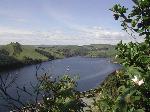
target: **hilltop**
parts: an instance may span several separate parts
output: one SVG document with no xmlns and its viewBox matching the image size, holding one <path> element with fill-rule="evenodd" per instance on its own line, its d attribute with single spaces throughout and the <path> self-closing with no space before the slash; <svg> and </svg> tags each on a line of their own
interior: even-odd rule
<svg viewBox="0 0 150 112">
<path fill-rule="evenodd" d="M 4 45 L 0 47 L 0 70 L 7 68 L 14 67 L 14 68 L 16 67 L 28 64 L 32 64 L 37 63 L 48 60 L 48 57 L 45 56 L 35 51 L 36 48 L 34 46 L 30 46 L 22 45 L 16 42 L 17 43 L 11 43 L 7 45 Z M 15 63 L 15 67 L 14 66 Z"/>
</svg>

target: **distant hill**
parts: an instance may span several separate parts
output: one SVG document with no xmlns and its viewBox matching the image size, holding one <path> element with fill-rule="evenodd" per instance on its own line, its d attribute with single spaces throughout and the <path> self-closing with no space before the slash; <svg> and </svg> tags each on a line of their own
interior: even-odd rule
<svg viewBox="0 0 150 112">
<path fill-rule="evenodd" d="M 50 52 L 57 57 L 64 57 L 79 56 L 95 57 L 113 57 L 116 53 L 115 47 L 114 45 L 102 44 L 92 44 L 90 45 L 85 45 L 81 46 L 73 45 L 59 45 L 51 46 L 45 45 L 47 46 L 38 46 L 38 48 L 45 51 Z"/>
<path fill-rule="evenodd" d="M 0 46 L 0 71 L 4 69 L 21 66 L 28 64 L 32 64 L 37 63 L 44 61 L 56 59 L 61 58 L 76 56 L 96 57 L 112 57 L 116 54 L 115 47 L 116 46 L 104 44 L 96 44 L 79 46 L 75 45 L 59 45 L 55 46 L 47 45 L 43 46 L 37 45 L 36 46 L 30 45 L 22 45 L 17 42 L 16 43 L 12 42 L 10 44 L 6 45 Z"/>
<path fill-rule="evenodd" d="M 92 45 L 88 45 L 82 46 L 88 49 L 90 49 L 87 55 L 87 56 L 94 57 L 114 57 L 116 54 L 115 45 L 103 44 L 90 44 Z"/>
</svg>

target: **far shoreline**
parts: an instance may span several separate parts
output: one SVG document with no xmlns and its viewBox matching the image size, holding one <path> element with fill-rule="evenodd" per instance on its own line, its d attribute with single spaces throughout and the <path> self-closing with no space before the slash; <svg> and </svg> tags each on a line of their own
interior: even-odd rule
<svg viewBox="0 0 150 112">
<path fill-rule="evenodd" d="M 91 58 L 95 59 L 93 58 L 105 58 L 109 59 L 110 64 L 111 63 L 114 63 L 113 58 L 108 56 L 109 57 L 105 56 L 106 57 L 101 56 L 97 57 L 99 56 L 95 57 L 89 56 L 71 56 L 71 57 L 57 58 L 55 59 L 41 60 L 38 62 L 38 61 L 27 63 L 27 64 L 20 62 L 14 64 L 1 66 L 0 69 L 1 67 L 0 72 L 1 73 L 2 73 L 8 70 L 9 71 L 19 69 L 27 66 L 34 65 L 39 65 L 45 62 L 49 62 L 54 60 L 65 59 L 75 57 Z"/>
</svg>

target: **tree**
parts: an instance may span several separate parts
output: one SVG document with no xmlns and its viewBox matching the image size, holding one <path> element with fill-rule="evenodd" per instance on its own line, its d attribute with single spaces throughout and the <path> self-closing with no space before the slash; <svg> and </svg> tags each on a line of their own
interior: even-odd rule
<svg viewBox="0 0 150 112">
<path fill-rule="evenodd" d="M 75 88 L 77 85 L 76 81 L 72 78 L 67 75 L 65 75 L 59 78 L 52 78 L 50 75 L 44 74 L 42 76 L 38 76 L 36 71 L 36 75 L 37 83 L 35 84 L 34 85 L 31 81 L 30 85 L 32 89 L 30 90 L 25 87 L 26 86 L 20 87 L 15 83 L 15 82 L 17 78 L 16 76 L 10 77 L 10 75 L 9 74 L 4 77 L 0 75 L 0 99 L 6 101 L 4 102 L 8 102 L 3 105 L 5 106 L 11 110 L 15 112 L 27 112 L 25 111 L 32 112 L 82 112 L 85 105 L 85 103 L 81 100 L 79 92 L 75 90 Z M 16 91 L 16 97 L 12 96 L 12 95 L 9 91 L 9 89 L 13 86 L 14 86 Z M 27 96 L 30 98 L 26 101 L 22 100 L 25 94 Z M 37 72 L 38 70 L 40 66 L 38 67 L 37 68 Z"/>
<path fill-rule="evenodd" d="M 150 15 L 150 1 L 148 0 L 132 0 L 134 3 L 135 4 L 132 9 L 129 13 L 127 13 L 128 9 L 123 6 L 122 6 L 119 4 L 114 5 L 114 7 L 110 10 L 114 12 L 114 16 L 115 20 L 117 20 L 121 19 L 121 25 L 123 28 L 123 30 L 128 31 L 126 32 L 131 31 L 133 33 L 135 32 L 139 34 L 140 36 L 144 35 L 145 37 L 146 42 L 149 44 L 150 44 Z"/>
<path fill-rule="evenodd" d="M 116 20 L 120 20 L 121 24 L 121 25 L 126 32 L 130 34 L 134 39 L 135 35 L 135 33 L 139 34 L 139 38 L 143 38 L 144 36 L 144 42 L 140 43 L 136 42 L 134 43 L 132 42 L 123 44 L 122 41 L 118 44 L 116 48 L 118 52 L 117 58 L 118 57 L 121 61 L 119 62 L 123 65 L 123 69 L 115 74 L 115 75 L 110 77 L 111 83 L 115 82 L 114 86 L 110 88 L 106 86 L 103 86 L 107 88 L 108 89 L 102 89 L 101 96 L 99 102 L 96 104 L 100 107 L 98 108 L 103 109 L 102 105 L 99 105 L 98 104 L 102 104 L 105 105 L 105 110 L 102 110 L 102 112 L 108 111 L 119 112 L 149 112 L 150 110 L 150 1 L 148 0 L 133 0 L 134 5 L 131 10 L 130 10 L 119 4 L 114 5 L 114 6 L 111 10 L 114 14 L 115 21 Z M 109 88 L 112 91 L 117 89 L 117 90 L 115 94 L 107 92 Z M 113 95 L 114 96 L 117 95 L 114 99 Z M 109 81 L 105 84 L 110 83 Z"/>
</svg>

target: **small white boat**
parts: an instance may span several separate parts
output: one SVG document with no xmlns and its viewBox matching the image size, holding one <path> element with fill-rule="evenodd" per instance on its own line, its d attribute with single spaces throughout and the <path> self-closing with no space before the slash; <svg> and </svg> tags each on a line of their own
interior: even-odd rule
<svg viewBox="0 0 150 112">
<path fill-rule="evenodd" d="M 68 72 L 70 69 L 68 65 L 66 69 Z"/>
</svg>

